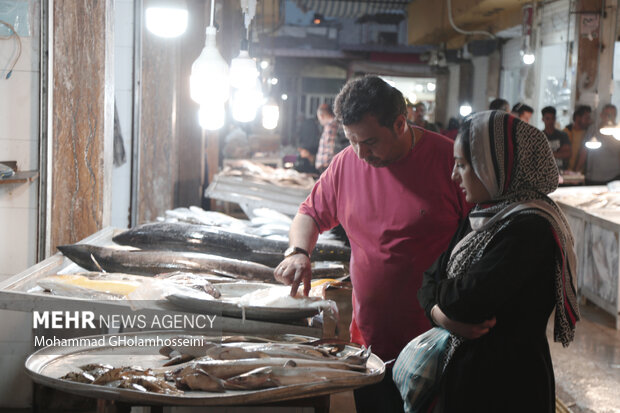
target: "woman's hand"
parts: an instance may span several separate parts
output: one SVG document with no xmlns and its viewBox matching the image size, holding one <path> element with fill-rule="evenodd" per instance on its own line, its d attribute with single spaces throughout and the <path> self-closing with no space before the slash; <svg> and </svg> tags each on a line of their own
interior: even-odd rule
<svg viewBox="0 0 620 413">
<path fill-rule="evenodd" d="M 436 324 L 456 335 L 468 339 L 475 339 L 487 334 L 496 323 L 496 317 L 478 324 L 472 324 L 460 322 L 452 320 L 445 315 L 438 305 L 435 305 L 431 310 L 431 317 Z"/>
</svg>

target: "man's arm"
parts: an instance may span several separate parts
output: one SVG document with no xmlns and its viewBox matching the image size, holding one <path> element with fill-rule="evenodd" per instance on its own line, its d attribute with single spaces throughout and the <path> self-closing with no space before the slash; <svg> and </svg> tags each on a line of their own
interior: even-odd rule
<svg viewBox="0 0 620 413">
<path fill-rule="evenodd" d="M 284 259 L 276 268 L 274 272 L 274 276 L 276 280 L 286 285 L 291 285 L 291 296 L 295 296 L 300 284 L 304 282 L 304 295 L 307 296 L 310 290 L 311 270 L 310 258 L 300 252 Z M 318 238 L 319 232 L 317 225 L 310 216 L 298 213 L 293 220 L 289 234 L 289 245 L 301 248 L 311 253 L 315 246 Z"/>
</svg>

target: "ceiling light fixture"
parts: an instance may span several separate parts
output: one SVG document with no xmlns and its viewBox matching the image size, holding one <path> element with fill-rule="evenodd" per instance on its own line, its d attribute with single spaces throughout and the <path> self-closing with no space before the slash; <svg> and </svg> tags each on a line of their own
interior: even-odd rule
<svg viewBox="0 0 620 413">
<path fill-rule="evenodd" d="M 228 66 L 216 46 L 216 29 L 213 24 L 214 18 L 214 8 L 215 0 L 212 0 L 211 7 L 211 20 L 210 25 L 206 29 L 206 36 L 205 45 L 201 53 L 192 65 L 190 80 L 190 96 L 196 102 L 202 105 L 211 102 L 218 102 L 222 104 L 228 100 L 230 92 L 230 84 L 229 79 Z"/>
<path fill-rule="evenodd" d="M 168 1 L 162 0 L 152 0 L 146 9 L 145 14 L 146 27 L 149 31 L 157 36 L 164 38 L 174 38 L 180 36 L 187 30 L 188 24 L 188 10 L 185 0 Z"/>
</svg>

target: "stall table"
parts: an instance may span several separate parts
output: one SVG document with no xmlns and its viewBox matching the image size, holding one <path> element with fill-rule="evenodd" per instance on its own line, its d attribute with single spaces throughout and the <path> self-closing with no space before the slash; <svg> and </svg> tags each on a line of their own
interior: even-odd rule
<svg viewBox="0 0 620 413">
<path fill-rule="evenodd" d="M 620 193 L 609 192 L 606 186 L 585 186 L 560 188 L 550 195 L 564 211 L 575 238 L 575 247 L 578 261 L 577 276 L 577 285 L 580 296 L 587 299 L 613 316 L 616 322 L 616 328 L 620 330 L 620 269 L 619 265 L 620 249 Z"/>
</svg>

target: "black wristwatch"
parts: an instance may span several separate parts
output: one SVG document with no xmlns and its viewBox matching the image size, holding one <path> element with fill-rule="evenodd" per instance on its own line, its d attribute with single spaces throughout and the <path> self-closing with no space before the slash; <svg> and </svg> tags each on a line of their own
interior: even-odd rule
<svg viewBox="0 0 620 413">
<path fill-rule="evenodd" d="M 293 255 L 299 254 L 303 254 L 309 258 L 310 258 L 310 254 L 306 250 L 299 247 L 294 246 L 290 246 L 285 250 L 284 254 L 284 258 L 287 258 Z"/>
</svg>

